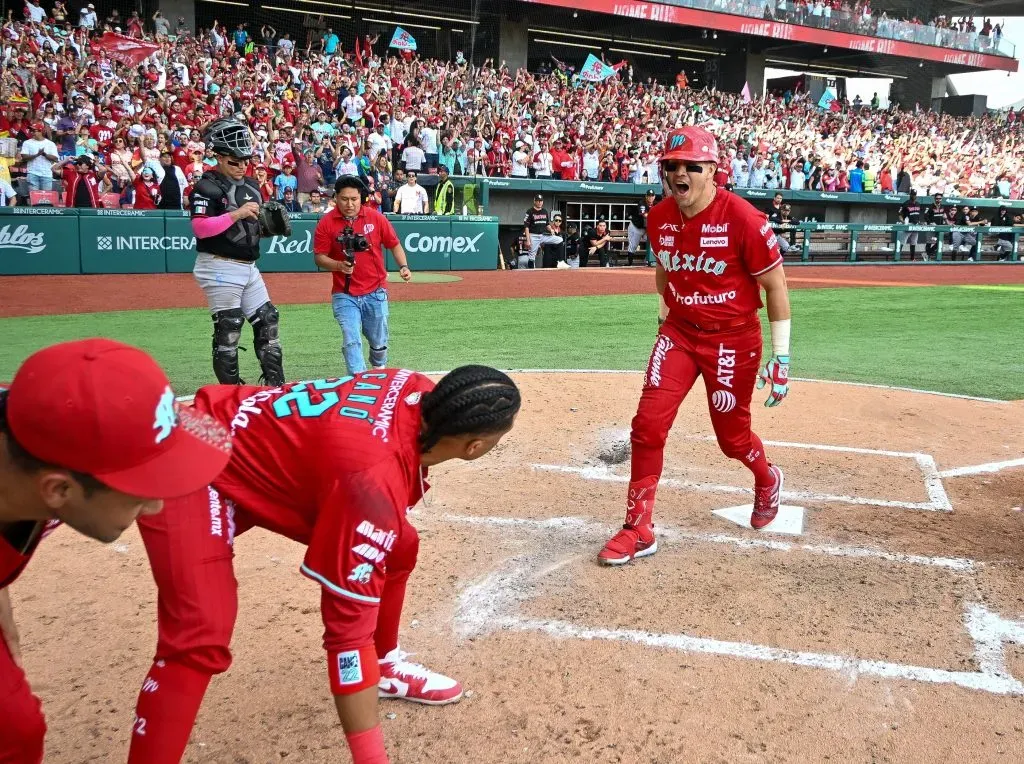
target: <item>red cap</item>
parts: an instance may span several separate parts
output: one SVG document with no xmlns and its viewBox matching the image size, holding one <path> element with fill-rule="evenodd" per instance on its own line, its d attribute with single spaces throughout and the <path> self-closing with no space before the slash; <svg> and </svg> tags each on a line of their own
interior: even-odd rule
<svg viewBox="0 0 1024 764">
<path fill-rule="evenodd" d="M 143 350 L 108 339 L 88 339 L 54 345 L 36 352 L 25 361 L 16 374 L 8 392 L 7 417 L 12 434 L 28 453 L 42 461 L 92 476 L 113 489 L 138 498 L 163 499 L 186 495 L 208 485 L 227 464 L 232 449 L 228 429 L 207 415 L 177 403 L 167 377 L 157 363 Z"/>
<path fill-rule="evenodd" d="M 690 126 L 673 130 L 667 136 L 664 152 L 658 161 L 675 160 L 697 162 L 719 162 L 719 155 L 717 142 L 714 136 L 704 129 Z"/>
</svg>

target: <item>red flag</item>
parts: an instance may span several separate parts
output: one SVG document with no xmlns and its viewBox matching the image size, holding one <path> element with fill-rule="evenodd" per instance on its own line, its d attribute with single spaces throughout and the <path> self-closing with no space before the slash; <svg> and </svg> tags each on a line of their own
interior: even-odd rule
<svg viewBox="0 0 1024 764">
<path fill-rule="evenodd" d="M 104 51 L 112 59 L 124 64 L 137 65 L 160 49 L 159 44 L 145 41 L 111 32 L 106 32 L 97 40 L 93 43 L 94 47 Z"/>
</svg>

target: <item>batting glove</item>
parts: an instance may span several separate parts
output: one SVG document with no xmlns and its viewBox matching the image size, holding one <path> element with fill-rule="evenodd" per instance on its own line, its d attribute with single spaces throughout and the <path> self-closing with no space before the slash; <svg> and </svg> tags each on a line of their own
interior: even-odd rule
<svg viewBox="0 0 1024 764">
<path fill-rule="evenodd" d="M 788 355 L 774 355 L 766 364 L 760 373 L 760 377 L 757 383 L 757 389 L 763 389 L 767 383 L 771 383 L 771 391 L 764 405 L 769 408 L 779 405 L 787 396 L 789 387 L 788 378 L 790 360 Z"/>
</svg>

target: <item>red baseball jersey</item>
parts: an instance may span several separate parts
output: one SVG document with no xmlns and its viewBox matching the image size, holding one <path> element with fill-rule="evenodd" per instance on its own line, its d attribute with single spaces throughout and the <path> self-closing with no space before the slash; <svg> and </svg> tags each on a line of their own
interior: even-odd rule
<svg viewBox="0 0 1024 764">
<path fill-rule="evenodd" d="M 406 519 L 407 510 L 418 502 L 426 486 L 420 462 L 421 397 L 435 386 L 427 377 L 411 371 L 388 369 L 365 372 L 340 379 L 308 381 L 275 388 L 217 385 L 202 388 L 196 393 L 195 406 L 231 427 L 234 445 L 230 463 L 212 485 L 236 506 L 244 521 L 271 530 L 308 546 L 300 571 L 336 597 L 324 614 L 327 643 L 363 644 L 373 633 L 389 552 L 402 542 L 403 528 L 414 534 Z"/>
<path fill-rule="evenodd" d="M 387 277 L 384 248 L 392 249 L 400 243 L 392 223 L 382 214 L 363 203 L 355 220 L 347 221 L 336 208 L 325 214 L 317 224 L 314 234 L 314 252 L 326 254 L 334 260 L 344 260 L 344 253 L 337 238 L 350 224 L 354 235 L 364 235 L 370 250 L 355 253 L 355 269 L 348 283 L 348 293 L 355 296 L 368 294 L 386 286 Z M 333 270 L 332 293 L 345 292 L 346 275 Z"/>
<path fill-rule="evenodd" d="M 669 278 L 664 298 L 669 308 L 668 322 L 680 321 L 699 326 L 737 320 L 756 312 L 762 306 L 759 287 L 755 277 L 768 272 L 783 262 L 778 243 L 765 214 L 734 194 L 718 188 L 711 204 L 692 219 L 684 219 L 671 196 L 656 204 L 649 213 L 647 227 L 653 251 Z"/>
<path fill-rule="evenodd" d="M 43 539 L 61 525 L 61 520 L 53 519 L 37 523 L 27 521 L 10 525 L 7 530 L 0 534 L 0 590 L 4 589 L 19 577 Z"/>
</svg>

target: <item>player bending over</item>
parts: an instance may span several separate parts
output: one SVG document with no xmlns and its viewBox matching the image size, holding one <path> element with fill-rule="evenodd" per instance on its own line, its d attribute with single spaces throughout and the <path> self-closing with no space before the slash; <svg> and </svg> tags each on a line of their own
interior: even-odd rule
<svg viewBox="0 0 1024 764">
<path fill-rule="evenodd" d="M 154 662 L 139 694 L 129 760 L 131 764 L 176 764 L 181 759 L 210 678 L 230 667 L 229 647 L 237 611 L 237 586 L 232 563 L 234 537 L 257 525 L 307 545 L 301 572 L 321 585 L 321 606 L 330 685 L 355 764 L 387 762 L 377 706 L 378 695 L 432 704 L 455 702 L 463 692 L 458 682 L 407 661 L 397 639 L 407 580 L 416 562 L 419 536 L 405 515 L 424 495 L 428 468 L 452 459 L 474 460 L 488 453 L 512 427 L 520 405 L 520 391 L 503 372 L 481 366 L 464 366 L 448 374 L 436 385 L 423 375 L 405 370 L 376 369 L 340 379 L 311 381 L 278 387 L 210 386 L 199 389 L 194 406 L 231 427 L 235 451 L 225 471 L 206 489 L 167 504 L 164 513 L 138 522 L 158 588 L 158 642 Z"/>
<path fill-rule="evenodd" d="M 720 448 L 726 456 L 741 461 L 755 475 L 752 527 L 759 529 L 771 523 L 778 511 L 784 473 L 768 461 L 762 442 L 751 430 L 750 404 L 762 352 L 762 334 L 757 312 L 761 305 L 759 288 L 765 288 L 774 355 L 761 372 L 758 388 L 771 383 L 771 392 L 765 406 L 777 406 L 788 393 L 790 305 L 778 242 L 765 215 L 743 200 L 713 183 L 719 153 L 715 138 L 702 128 L 686 127 L 670 132 L 661 161 L 665 198 L 651 209 L 648 218 L 648 234 L 657 259 L 656 284 L 661 300 L 660 330 L 649 363 L 638 408 L 631 427 L 631 473 L 624 526 L 604 547 L 597 558 L 605 565 L 619 565 L 657 552 L 652 517 L 656 490 L 663 467 L 663 448 L 679 407 L 699 375 L 703 378 L 711 419 Z"/>
<path fill-rule="evenodd" d="M 114 541 L 140 516 L 159 512 L 165 498 L 191 492 L 208 483 L 228 461 L 231 446 L 227 429 L 193 409 L 178 409 L 166 376 L 153 359 L 139 349 L 102 338 L 58 344 L 36 352 L 22 364 L 8 390 L 0 388 L 0 762 L 7 764 L 38 764 L 43 760 L 46 725 L 39 700 L 32 694 L 21 664 L 20 644 L 11 606 L 9 588 L 25 568 L 42 540 L 62 523 L 104 544 Z"/>
</svg>

